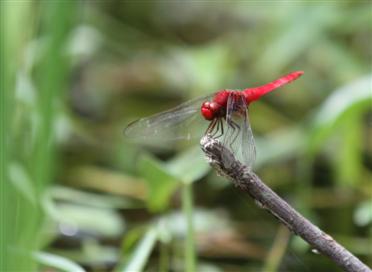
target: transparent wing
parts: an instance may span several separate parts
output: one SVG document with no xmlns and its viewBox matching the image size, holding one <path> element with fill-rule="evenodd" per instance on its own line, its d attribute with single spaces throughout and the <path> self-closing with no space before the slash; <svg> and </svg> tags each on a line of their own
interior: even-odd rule
<svg viewBox="0 0 372 272">
<path fill-rule="evenodd" d="M 256 148 L 253 133 L 250 125 L 249 118 L 249 111 L 247 107 L 246 109 L 244 117 L 244 118 L 241 119 L 242 123 L 241 142 L 241 147 L 240 152 L 242 155 L 244 165 L 245 164 L 250 168 L 248 169 L 252 169 L 252 168 L 256 159 Z"/>
<path fill-rule="evenodd" d="M 234 154 L 236 158 L 244 164 L 251 170 L 256 158 L 256 152 L 254 139 L 252 131 L 250 125 L 248 115 L 248 108 L 245 100 L 243 96 L 232 92 L 229 96 L 226 108 L 226 130 L 223 141 L 224 146 L 230 149 Z"/>
<path fill-rule="evenodd" d="M 209 122 L 204 119 L 200 113 L 201 104 L 205 101 L 212 98 L 213 94 L 208 96 L 195 99 L 184 103 L 174 108 L 133 122 L 125 128 L 124 133 L 127 137 L 131 138 L 136 141 L 143 142 L 164 142 L 174 140 L 188 140 L 196 137 L 200 137 L 204 132 L 209 123 Z"/>
</svg>

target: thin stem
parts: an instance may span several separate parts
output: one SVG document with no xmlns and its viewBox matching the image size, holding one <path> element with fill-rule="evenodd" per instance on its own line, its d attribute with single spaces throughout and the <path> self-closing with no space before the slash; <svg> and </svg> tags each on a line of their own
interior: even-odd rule
<svg viewBox="0 0 372 272">
<path fill-rule="evenodd" d="M 278 271 L 281 261 L 286 251 L 290 237 L 290 233 L 287 228 L 286 228 L 282 225 L 280 225 L 276 236 L 272 247 L 269 252 L 269 253 L 266 259 L 266 263 L 264 268 L 263 271 L 270 272 Z"/>
<path fill-rule="evenodd" d="M 169 271 L 169 264 L 170 260 L 168 244 L 161 242 L 160 245 L 160 252 L 159 267 L 159 271 L 161 272 L 165 272 Z"/>
<path fill-rule="evenodd" d="M 185 272 L 194 272 L 195 270 L 196 264 L 194 236 L 193 219 L 193 204 L 192 185 L 189 183 L 184 184 L 182 191 L 182 201 L 183 211 L 186 219 L 187 229 L 185 244 Z"/>
<path fill-rule="evenodd" d="M 234 155 L 225 147 L 221 143 L 207 135 L 201 139 L 201 146 L 209 161 L 210 165 L 216 169 L 220 174 L 226 177 L 239 189 L 249 194 L 259 206 L 267 210 L 274 216 L 292 232 L 299 236 L 311 245 L 315 249 L 332 260 L 336 264 L 346 271 L 353 272 L 372 272 L 372 270 L 365 265 L 355 256 L 338 243 L 329 235 L 322 231 L 299 213 L 292 207 L 268 187 L 256 174 L 251 171 L 244 165 L 235 159 Z"/>
<path fill-rule="evenodd" d="M 6 3 L 0 1 L 0 79 L 0 151 L 0 180 L 1 178 L 0 187 L 0 218 L 1 222 L 7 222 L 7 196 L 8 194 L 7 189 L 9 183 L 7 179 L 6 171 L 8 168 L 8 144 L 7 146 L 8 139 L 7 135 L 8 127 L 8 109 L 10 105 L 9 101 L 11 85 L 9 64 L 9 60 L 5 61 L 6 56 L 10 54 L 6 50 L 6 46 L 4 34 L 6 30 L 5 25 L 6 22 L 5 17 L 6 14 L 4 10 L 6 7 Z M 9 257 L 7 253 L 7 244 L 9 244 L 9 224 L 2 223 L 0 227 L 0 270 L 5 272 L 9 267 Z"/>
</svg>

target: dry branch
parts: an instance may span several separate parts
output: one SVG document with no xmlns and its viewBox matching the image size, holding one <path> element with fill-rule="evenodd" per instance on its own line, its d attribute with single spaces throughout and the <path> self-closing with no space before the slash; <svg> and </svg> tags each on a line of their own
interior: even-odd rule
<svg viewBox="0 0 372 272">
<path fill-rule="evenodd" d="M 201 146 L 211 166 L 220 174 L 226 177 L 239 189 L 247 193 L 263 208 L 267 210 L 283 223 L 290 231 L 299 236 L 307 242 L 320 253 L 328 257 L 346 271 L 355 272 L 372 272 L 369 268 L 356 257 L 333 239 L 333 238 L 321 230 L 300 214 L 266 185 L 262 182 L 258 176 L 241 163 L 235 159 L 234 155 L 218 141 L 207 135 L 201 139 Z"/>
</svg>

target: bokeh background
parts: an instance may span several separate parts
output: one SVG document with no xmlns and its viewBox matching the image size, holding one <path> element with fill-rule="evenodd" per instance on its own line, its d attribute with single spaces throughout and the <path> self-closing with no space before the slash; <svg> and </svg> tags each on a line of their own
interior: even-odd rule
<svg viewBox="0 0 372 272">
<path fill-rule="evenodd" d="M 289 233 L 278 221 L 212 171 L 203 158 L 197 142 L 181 142 L 157 147 L 130 142 L 123 135 L 123 130 L 129 122 L 224 88 L 239 89 L 261 85 L 292 71 L 302 70 L 306 73 L 297 81 L 265 97 L 250 107 L 250 118 L 257 145 L 257 159 L 255 170 L 264 181 L 298 210 L 368 264 L 372 266 L 372 132 L 371 49 L 372 7 L 370 1 L 125 1 L 1 1 L 1 198 L 1 271 L 326 271 L 340 271 L 331 261 L 313 251 L 305 242 Z"/>
</svg>

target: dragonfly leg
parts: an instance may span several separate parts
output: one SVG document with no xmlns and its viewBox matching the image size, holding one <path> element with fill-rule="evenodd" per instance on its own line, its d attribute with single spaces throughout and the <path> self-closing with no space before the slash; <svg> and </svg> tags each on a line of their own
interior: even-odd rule
<svg viewBox="0 0 372 272">
<path fill-rule="evenodd" d="M 218 124 L 217 131 L 221 131 L 220 132 L 217 136 L 214 136 L 214 139 L 217 139 L 224 135 L 224 130 L 223 121 L 221 118 L 218 120 Z"/>
<path fill-rule="evenodd" d="M 213 137 L 214 132 L 213 131 L 216 125 L 216 119 L 215 119 L 211 121 L 207 129 L 206 128 L 205 134 L 211 134 Z"/>
<path fill-rule="evenodd" d="M 205 132 L 205 134 L 210 134 L 211 129 L 213 122 L 214 121 L 211 121 L 207 128 Z"/>
<path fill-rule="evenodd" d="M 220 123 L 218 119 L 216 122 L 217 126 L 212 136 L 215 140 L 216 138 L 216 133 L 217 135 L 220 129 Z"/>
</svg>

